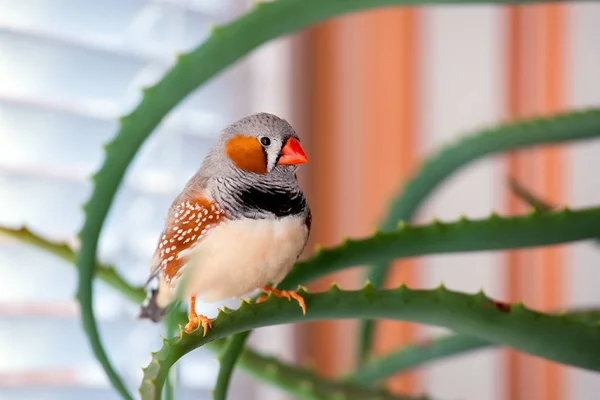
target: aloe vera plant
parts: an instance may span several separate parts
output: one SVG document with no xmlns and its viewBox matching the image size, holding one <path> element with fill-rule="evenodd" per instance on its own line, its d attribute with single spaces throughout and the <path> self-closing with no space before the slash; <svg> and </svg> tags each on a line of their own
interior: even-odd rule
<svg viewBox="0 0 600 400">
<path fill-rule="evenodd" d="M 295 289 L 331 272 L 355 265 L 368 264 L 368 282 L 362 290 L 343 291 L 335 286 L 323 293 L 303 293 L 309 311 L 304 317 L 292 303 L 272 297 L 260 304 L 243 303 L 239 310 L 223 310 L 214 321 L 214 327 L 205 338 L 198 330 L 167 337 L 146 368 L 138 391 L 142 399 L 159 399 L 170 368 L 182 356 L 202 346 L 219 353 L 221 368 L 214 394 L 217 400 L 226 398 L 231 372 L 237 365 L 259 379 L 304 399 L 401 399 L 410 397 L 393 395 L 376 388 L 375 382 L 396 372 L 444 357 L 495 345 L 508 346 L 547 359 L 600 372 L 600 317 L 598 312 L 539 313 L 520 304 L 506 304 L 481 294 L 469 295 L 440 288 L 433 290 L 409 289 L 403 286 L 392 290 L 381 290 L 388 263 L 399 258 L 436 254 L 535 247 L 600 238 L 600 208 L 552 210 L 540 207 L 525 215 L 505 217 L 491 213 L 489 218 L 413 225 L 411 219 L 419 207 L 442 182 L 467 164 L 485 156 L 525 147 L 593 139 L 600 136 L 600 108 L 510 122 L 478 131 L 432 155 L 392 202 L 379 231 L 368 237 L 345 241 L 336 247 L 318 250 L 308 259 L 297 264 L 279 286 L 285 289 Z M 84 208 L 85 222 L 79 235 L 81 247 L 77 249 L 39 237 L 26 229 L 0 229 L 0 233 L 37 247 L 76 265 L 79 279 L 77 297 L 81 310 L 82 323 L 94 353 L 116 391 L 125 399 L 133 399 L 110 362 L 101 340 L 92 308 L 94 277 L 102 280 L 133 302 L 139 303 L 145 298 L 142 288 L 133 287 L 112 268 L 97 261 L 98 240 L 106 217 L 128 167 L 142 145 L 162 119 L 189 94 L 261 44 L 328 18 L 365 9 L 394 5 L 535 3 L 541 1 L 471 0 L 277 0 L 267 3 L 257 2 L 255 7 L 226 25 L 215 27 L 210 37 L 190 52 L 179 56 L 176 63 L 157 84 L 144 90 L 142 101 L 130 114 L 121 118 L 119 130 L 112 141 L 105 146 L 105 161 L 93 178 L 93 193 Z M 458 333 L 436 341 L 432 346 L 410 346 L 387 356 L 364 362 L 357 371 L 336 380 L 326 380 L 310 372 L 255 353 L 245 348 L 245 340 L 254 327 L 311 320 L 350 318 L 363 320 L 358 348 L 360 357 L 365 360 L 370 348 L 373 317 L 410 321 L 447 327 Z M 186 317 L 175 308 L 171 320 L 181 323 Z"/>
<path fill-rule="evenodd" d="M 244 349 L 240 355 L 240 367 L 251 375 L 276 386 L 299 398 L 321 400 L 335 398 L 352 400 L 365 398 L 392 399 L 415 399 L 408 396 L 395 396 L 378 389 L 370 388 L 369 384 L 399 371 L 441 358 L 496 345 L 493 341 L 463 334 L 457 334 L 438 339 L 430 343 L 408 346 L 384 357 L 374 358 L 366 365 L 351 374 L 336 381 L 330 381 L 317 377 L 308 370 L 287 365 L 273 358 L 268 358 Z M 202 343 L 185 341 L 176 338 L 171 340 L 163 339 L 163 347 L 160 351 L 151 353 L 154 360 L 144 369 L 145 378 L 140 389 L 142 398 L 159 398 L 159 389 L 167 375 L 169 366 L 180 357 Z M 0 234 L 34 246 L 72 263 L 74 252 L 66 243 L 53 242 L 37 235 L 25 228 L 13 229 L 0 227 Z M 142 302 L 144 297 L 139 288 L 132 287 L 109 266 L 97 263 L 94 276 L 123 294 L 130 300 L 136 303 Z M 528 310 L 536 318 L 543 316 L 549 317 L 556 323 L 560 321 L 566 324 L 574 322 L 584 326 L 600 327 L 600 310 L 587 310 L 583 309 L 560 314 L 541 314 Z M 472 300 L 467 306 L 480 305 L 481 309 L 495 309 L 502 312 L 509 312 L 513 306 L 488 299 L 481 292 L 475 296 L 461 295 Z M 370 306 L 374 299 L 392 291 L 379 291 L 368 283 L 360 292 L 356 291 L 350 294 L 357 295 Z M 343 304 L 345 308 L 355 307 L 349 299 L 338 295 L 342 292 L 334 283 L 324 298 L 336 304 Z M 401 287 L 395 290 L 395 295 L 402 296 L 400 303 L 406 305 L 417 300 L 420 292 Z M 220 353 L 223 362 L 224 338 L 211 341 L 210 336 L 201 340 L 209 350 Z M 421 291 L 420 296 L 429 293 L 430 303 L 440 304 L 440 297 L 449 292 L 441 287 L 435 290 Z M 219 313 L 218 319 L 231 323 L 230 315 L 233 311 L 225 309 Z M 173 318 L 182 324 L 186 319 L 185 314 L 178 312 Z M 431 309 L 431 315 L 445 313 L 445 308 Z M 413 308 L 419 318 L 428 318 L 426 314 Z M 242 309 L 246 310 L 253 305 L 244 302 Z M 516 309 L 525 309 L 522 304 L 517 304 Z M 410 308 L 399 312 L 411 313 Z M 471 311 L 467 315 L 467 319 L 474 315 Z M 578 353 L 576 347 L 573 354 Z M 383 300 L 390 305 L 389 300 Z M 274 300 L 271 295 L 270 302 Z"/>
</svg>

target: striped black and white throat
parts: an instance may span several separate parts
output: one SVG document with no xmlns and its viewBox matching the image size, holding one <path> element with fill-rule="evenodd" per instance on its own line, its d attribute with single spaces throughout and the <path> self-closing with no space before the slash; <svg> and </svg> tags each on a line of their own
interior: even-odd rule
<svg viewBox="0 0 600 400">
<path fill-rule="evenodd" d="M 301 189 L 296 185 L 275 186 L 262 183 L 253 185 L 236 181 L 227 180 L 221 183 L 220 188 L 216 196 L 219 203 L 229 217 L 235 219 L 244 217 L 249 218 L 282 218 L 288 216 L 307 214 L 307 201 Z"/>
</svg>

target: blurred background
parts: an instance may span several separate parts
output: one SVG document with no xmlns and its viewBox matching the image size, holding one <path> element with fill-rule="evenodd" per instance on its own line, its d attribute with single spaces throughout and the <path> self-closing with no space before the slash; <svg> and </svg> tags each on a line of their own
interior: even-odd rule
<svg viewBox="0 0 600 400">
<path fill-rule="evenodd" d="M 194 92 L 167 117 L 140 150 L 126 176 L 103 230 L 99 252 L 102 262 L 114 264 L 131 283 L 143 283 L 167 206 L 200 164 L 220 129 L 242 116 L 259 111 L 274 113 L 290 121 L 301 136 L 311 162 L 301 169 L 301 178 L 314 213 L 313 233 L 305 256 L 311 255 L 315 244 L 334 246 L 345 236 L 371 235 L 389 203 L 426 156 L 477 128 L 514 118 L 600 105 L 600 45 L 600 3 L 511 7 L 480 6 L 409 8 L 391 7 L 345 15 L 266 44 Z M 90 195 L 89 177 L 103 161 L 102 146 L 117 132 L 116 118 L 138 105 L 141 88 L 155 82 L 173 64 L 175 53 L 193 48 L 207 37 L 211 23 L 223 23 L 248 10 L 254 2 L 243 0 L 0 0 L 0 225 L 28 227 L 47 238 L 72 242 L 83 221 L 81 207 Z M 71 266 L 31 247 L 0 237 L 0 399 L 117 399 L 91 352 L 80 325 L 75 302 L 76 277 Z M 388 285 L 406 282 L 409 287 L 434 287 L 442 282 L 449 288 L 473 293 L 482 288 L 491 296 L 545 310 L 600 304 L 600 251 L 589 242 L 540 250 L 433 256 L 399 262 Z M 600 142 L 523 151 L 482 160 L 460 171 L 441 187 L 419 213 L 417 221 L 485 216 L 492 208 L 505 215 L 528 209 L 510 194 L 505 180 L 511 175 L 553 204 L 577 207 L 600 204 L 600 187 L 595 176 L 600 166 Z M 593 400 L 600 394 L 600 375 L 499 348 L 454 357 L 387 380 L 390 388 L 414 394 L 427 393 L 434 398 L 474 400 Z M 333 377 L 354 367 L 356 321 L 335 321 L 264 328 L 254 332 L 250 345 L 292 362 L 313 366 L 320 374 Z M 137 309 L 101 283 L 95 285 L 95 306 L 102 336 L 114 364 L 134 391 L 151 352 L 159 348 L 162 327 L 135 320 Z M 210 399 L 218 366 L 212 354 L 199 349 L 177 363 L 181 399 Z M 431 327 L 387 321 L 378 324 L 375 347 L 380 354 L 412 341 L 447 331 Z M 277 391 L 236 372 L 230 399 L 288 399 Z M 311 290 L 325 289 L 334 278 L 343 288 L 357 288 L 365 281 L 359 266 L 310 285 Z M 201 305 L 201 311 L 213 316 L 217 305 Z"/>
</svg>

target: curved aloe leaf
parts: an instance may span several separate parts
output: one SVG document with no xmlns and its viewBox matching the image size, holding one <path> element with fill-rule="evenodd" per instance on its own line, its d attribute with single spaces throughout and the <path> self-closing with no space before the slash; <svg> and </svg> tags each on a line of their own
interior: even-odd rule
<svg viewBox="0 0 600 400">
<path fill-rule="evenodd" d="M 497 345 L 490 341 L 466 335 L 454 334 L 436 338 L 432 340 L 405 346 L 387 355 L 380 357 L 376 357 L 366 362 L 355 371 L 343 377 L 344 381 L 350 381 L 364 385 L 368 385 L 403 371 L 411 369 L 433 361 L 491 347 Z M 596 309 L 589 310 L 577 309 L 567 312 L 569 318 L 591 324 L 600 324 L 600 310 Z"/>
<path fill-rule="evenodd" d="M 321 249 L 310 259 L 297 263 L 280 285 L 284 289 L 291 289 L 300 284 L 304 284 L 328 274 L 350 266 L 376 262 L 384 262 L 388 260 L 426 255 L 525 248 L 551 245 L 595 238 L 600 231 L 600 207 L 577 210 L 567 210 L 552 212 L 533 212 L 527 215 L 505 217 L 494 214 L 487 218 L 470 220 L 463 218 L 458 221 L 450 223 L 435 222 L 425 225 L 401 225 L 395 232 L 377 232 L 373 236 L 362 239 L 346 239 L 342 245 L 329 249 Z"/>
<path fill-rule="evenodd" d="M 530 191 L 523 186 L 517 181 L 513 179 L 509 179 L 508 183 L 511 190 L 514 194 L 529 205 L 538 209 L 546 212 L 551 211 L 554 207 L 548 203 L 541 199 L 537 197 Z"/>
<path fill-rule="evenodd" d="M 527 119 L 495 126 L 465 137 L 436 153 L 425 162 L 415 177 L 410 180 L 392 203 L 385 219 L 379 228 L 383 231 L 394 230 L 398 220 L 410 221 L 426 198 L 449 177 L 466 165 L 487 155 L 500 153 L 513 149 L 537 145 L 590 139 L 600 135 L 600 109 L 590 110 L 559 114 L 548 117 Z M 374 321 L 366 320 L 361 322 L 359 342 L 359 359 L 363 360 L 367 355 L 372 336 Z M 382 286 L 388 270 L 388 259 L 369 266 L 366 277 L 377 287 Z"/>
<path fill-rule="evenodd" d="M 557 207 L 542 199 L 538 197 L 529 190 L 522 185 L 517 181 L 513 179 L 509 179 L 509 186 L 513 193 L 522 200 L 531 206 L 536 208 L 541 211 L 548 212 L 552 210 L 557 208 Z M 600 238 L 596 238 L 596 245 L 600 244 Z"/>
<path fill-rule="evenodd" d="M 17 229 L 0 226 L 0 234 L 30 245 L 45 251 L 64 260 L 70 265 L 74 266 L 75 256 L 74 250 L 65 242 L 57 242 L 46 239 L 34 233 L 27 228 L 23 227 Z M 146 297 L 144 288 L 140 287 L 134 287 L 127 282 L 122 276 L 117 273 L 116 269 L 112 266 L 101 264 L 97 262 L 94 269 L 94 277 L 99 279 L 119 292 L 134 303 L 141 304 Z M 173 390 L 170 384 L 169 380 L 167 380 L 166 390 L 167 398 L 172 396 Z"/>
<path fill-rule="evenodd" d="M 369 399 L 392 400 L 417 400 L 415 397 L 393 395 L 385 391 L 362 387 L 350 382 L 340 382 L 319 378 L 310 371 L 283 363 L 273 357 L 267 357 L 251 351 L 242 349 L 240 353 L 239 364 L 241 370 L 254 377 L 281 389 L 299 399 L 312 400 L 362 400 Z M 206 347 L 215 352 L 222 352 L 225 347 L 221 339 L 207 344 Z M 419 397 L 418 400 L 428 400 L 427 397 Z"/>
<path fill-rule="evenodd" d="M 368 360 L 361 364 L 357 370 L 344 377 L 343 380 L 356 382 L 357 384 L 368 385 L 385 378 L 403 371 L 417 367 L 432 361 L 446 358 L 489 347 L 496 345 L 488 340 L 466 335 L 453 334 L 426 342 L 408 345 L 387 355 Z"/>
<path fill-rule="evenodd" d="M 229 384 L 232 372 L 244 348 L 245 342 L 251 331 L 247 331 L 245 332 L 241 332 L 239 337 L 232 336 L 226 343 L 222 351 L 222 354 L 220 358 L 220 368 L 215 385 L 214 394 L 214 400 L 226 400 L 229 387 Z"/>
<path fill-rule="evenodd" d="M 600 325 L 584 320 L 570 317 L 566 315 L 550 315 L 531 310 L 520 304 L 500 303 L 485 296 L 482 292 L 472 295 L 447 290 L 442 287 L 432 290 L 411 290 L 404 286 L 390 290 L 380 290 L 369 284 L 360 291 L 343 291 L 336 287 L 322 293 L 308 293 L 300 288 L 299 293 L 305 300 L 308 312 L 304 317 L 294 302 L 272 296 L 266 301 L 259 304 L 242 303 L 238 310 L 231 312 L 221 312 L 213 321 L 213 329 L 204 337 L 201 329 L 195 330 L 188 335 L 168 340 L 144 370 L 144 378 L 140 389 L 144 400 L 157 399 L 172 362 L 210 341 L 259 327 L 297 322 L 353 318 L 375 318 L 400 320 L 445 327 L 457 332 L 511 347 L 524 352 L 558 362 L 600 372 L 600 358 L 596 357 L 600 349 Z"/>
<path fill-rule="evenodd" d="M 54 242 L 44 238 L 34 233 L 27 228 L 23 227 L 16 229 L 5 227 L 0 227 L 0 235 L 3 235 L 46 251 L 60 258 L 65 261 L 70 265 L 74 265 L 75 255 L 74 251 L 66 242 Z M 136 303 L 141 303 L 145 297 L 145 290 L 141 287 L 134 287 L 127 282 L 124 278 L 117 273 L 114 267 L 105 264 L 95 263 L 94 272 L 96 277 L 121 293 L 130 300 Z"/>
</svg>

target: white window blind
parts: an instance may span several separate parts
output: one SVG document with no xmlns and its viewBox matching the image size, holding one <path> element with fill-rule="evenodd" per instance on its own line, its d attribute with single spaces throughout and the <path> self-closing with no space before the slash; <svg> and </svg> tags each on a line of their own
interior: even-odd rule
<svg viewBox="0 0 600 400">
<path fill-rule="evenodd" d="M 117 132 L 116 118 L 138 104 L 141 88 L 158 80 L 174 60 L 173 55 L 196 45 L 208 35 L 210 23 L 222 23 L 247 10 L 248 4 L 240 0 L 169 1 L 131 0 L 0 0 L 0 224 L 14 227 L 24 225 L 52 239 L 72 239 L 83 223 L 82 205 L 88 200 L 91 188 L 89 177 L 103 162 L 102 146 Z M 80 325 L 75 304 L 76 276 L 71 266 L 31 247 L 0 238 L 0 400 L 45 399 L 118 399 L 93 356 Z M 130 282 L 142 283 L 148 271 L 148 264 L 169 203 L 200 163 L 219 129 L 253 110 L 252 68 L 243 60 L 195 92 L 170 114 L 144 145 L 127 174 L 103 230 L 99 251 L 102 261 L 115 264 Z M 161 326 L 135 320 L 138 309 L 105 285 L 95 283 L 96 309 L 102 337 L 112 361 L 134 394 L 141 377 L 141 368 L 149 362 L 149 351 L 158 349 Z M 218 366 L 212 354 L 198 350 L 178 363 L 182 388 L 177 398 L 209 399 Z M 245 385 L 243 398 L 251 399 L 252 388 Z"/>
</svg>

